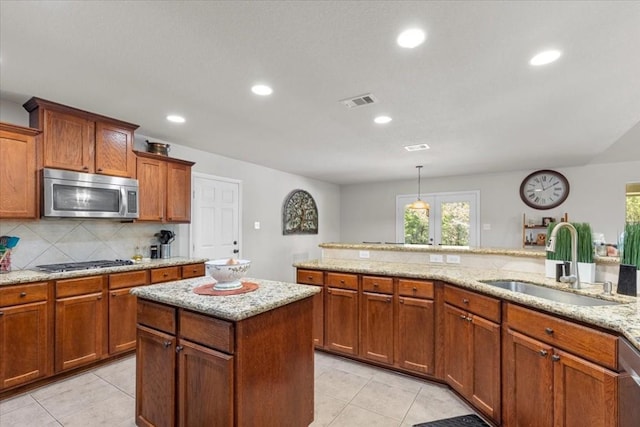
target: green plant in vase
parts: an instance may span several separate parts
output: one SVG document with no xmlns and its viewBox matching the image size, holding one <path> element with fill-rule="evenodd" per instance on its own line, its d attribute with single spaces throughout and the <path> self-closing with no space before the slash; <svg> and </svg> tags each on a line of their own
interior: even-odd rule
<svg viewBox="0 0 640 427">
<path fill-rule="evenodd" d="M 545 269 L 546 277 L 551 278 L 556 278 L 556 265 L 571 260 L 571 238 L 569 230 L 565 228 L 558 230 L 555 240 L 555 252 L 546 251 Z M 547 228 L 546 242 L 550 241 L 551 232 L 558 223 L 552 221 Z"/>
<path fill-rule="evenodd" d="M 640 276 L 640 223 L 627 223 L 625 227 L 623 244 L 623 248 L 620 267 L 618 286 L 618 293 L 636 296 L 638 291 L 638 276 Z"/>
</svg>

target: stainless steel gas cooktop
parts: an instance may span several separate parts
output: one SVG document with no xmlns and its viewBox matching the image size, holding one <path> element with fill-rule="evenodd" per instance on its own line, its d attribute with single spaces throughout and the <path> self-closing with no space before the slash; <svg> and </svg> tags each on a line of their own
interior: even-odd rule
<svg viewBox="0 0 640 427">
<path fill-rule="evenodd" d="M 41 265 L 35 266 L 40 270 L 48 272 L 63 272 L 81 270 L 96 269 L 120 266 L 133 264 L 132 260 L 98 260 L 96 261 L 91 261 L 68 263 Z"/>
</svg>

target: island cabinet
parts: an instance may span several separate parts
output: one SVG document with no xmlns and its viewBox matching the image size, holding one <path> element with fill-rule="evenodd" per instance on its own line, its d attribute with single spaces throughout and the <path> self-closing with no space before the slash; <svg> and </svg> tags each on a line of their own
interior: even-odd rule
<svg viewBox="0 0 640 427">
<path fill-rule="evenodd" d="M 136 304 L 137 300 L 135 296 L 129 293 L 133 287 L 149 284 L 149 270 L 139 270 L 137 271 L 109 274 L 108 277 L 109 297 L 108 312 L 108 328 L 109 334 L 108 338 L 109 354 L 115 354 L 135 349 L 136 341 Z"/>
<path fill-rule="evenodd" d="M 332 272 L 327 272 L 326 277 L 326 291 L 325 346 L 328 350 L 353 356 L 358 356 L 359 329 L 358 294 L 358 275 Z"/>
<path fill-rule="evenodd" d="M 313 340 L 316 347 L 321 348 L 325 346 L 324 331 L 324 298 L 325 294 L 324 289 L 324 273 L 321 271 L 299 269 L 297 272 L 297 283 L 318 286 L 321 291 L 313 296 Z"/>
<path fill-rule="evenodd" d="M 93 276 L 55 281 L 55 373 L 60 372 L 100 360 L 108 351 L 105 337 L 107 336 L 107 300 L 104 296 L 106 277 L 105 275 Z"/>
<path fill-rule="evenodd" d="M 139 202 L 140 206 L 138 221 L 147 221 L 181 223 L 189 223 L 191 219 L 191 168 L 196 163 L 145 152 L 135 151 L 137 162 L 137 175 L 139 183 Z"/>
<path fill-rule="evenodd" d="M 37 169 L 36 158 L 36 149 L 39 130 L 4 123 L 0 123 L 0 218 L 34 219 L 39 216 L 38 205 Z"/>
<path fill-rule="evenodd" d="M 136 388 L 136 425 L 141 426 L 275 426 L 307 426 L 313 421 L 313 346 L 311 340 L 311 320 L 312 300 L 307 298 L 237 322 L 222 319 L 180 308 L 138 299 L 137 383 Z"/>
<path fill-rule="evenodd" d="M 134 131 L 139 126 L 34 97 L 25 103 L 24 107 L 30 114 L 30 126 L 43 131 L 43 140 L 41 154 L 42 167 L 47 167 L 131 178 L 135 178 L 136 168 L 133 147 Z"/>
<path fill-rule="evenodd" d="M 50 320 L 49 309 L 48 282 L 43 282 L 29 284 L 10 286 L 0 288 L 0 390 L 18 386 L 45 377 L 51 373 L 52 349 L 52 324 Z"/>
<path fill-rule="evenodd" d="M 430 281 L 409 279 L 398 279 L 398 297 L 396 302 L 397 322 L 397 327 L 395 331 L 396 356 L 397 367 L 422 374 L 435 375 L 435 320 L 434 283 Z"/>
<path fill-rule="evenodd" d="M 394 364 L 394 306 L 393 302 L 394 286 L 393 279 L 388 277 L 362 276 L 362 292 L 360 298 L 360 357 L 389 365 Z"/>
<path fill-rule="evenodd" d="M 500 403 L 501 399 L 500 379 L 501 367 L 501 308 L 499 300 L 445 284 L 444 293 L 444 367 L 445 381 L 454 389 L 474 404 L 476 408 L 496 422 L 500 423 L 501 413 Z"/>
<path fill-rule="evenodd" d="M 510 303 L 506 306 L 506 328 L 503 341 L 504 422 L 505 426 L 529 425 L 558 427 L 563 426 L 617 426 L 618 391 L 617 386 L 617 338 L 613 335 Z"/>
</svg>

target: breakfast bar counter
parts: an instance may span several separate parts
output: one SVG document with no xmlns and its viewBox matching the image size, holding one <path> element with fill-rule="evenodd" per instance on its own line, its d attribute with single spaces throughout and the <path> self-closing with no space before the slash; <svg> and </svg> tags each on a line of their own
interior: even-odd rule
<svg viewBox="0 0 640 427">
<path fill-rule="evenodd" d="M 312 297 L 319 291 L 317 287 L 248 278 L 242 278 L 243 282 L 258 288 L 246 293 L 219 295 L 197 294 L 193 291 L 212 285 L 211 277 L 199 277 L 132 289 L 131 293 L 137 296 L 136 424 L 140 426 L 177 425 L 260 426 L 308 425 L 313 421 L 314 405 L 314 357 L 312 335 Z"/>
</svg>

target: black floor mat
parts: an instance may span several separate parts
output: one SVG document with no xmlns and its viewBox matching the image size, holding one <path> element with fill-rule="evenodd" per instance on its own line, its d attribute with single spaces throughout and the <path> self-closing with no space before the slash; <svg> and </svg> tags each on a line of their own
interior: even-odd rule
<svg viewBox="0 0 640 427">
<path fill-rule="evenodd" d="M 445 419 L 428 422 L 419 424 L 416 424 L 412 427 L 489 427 L 489 425 L 482 420 L 479 416 L 474 414 L 472 415 L 467 415 L 461 416 Z"/>
</svg>

